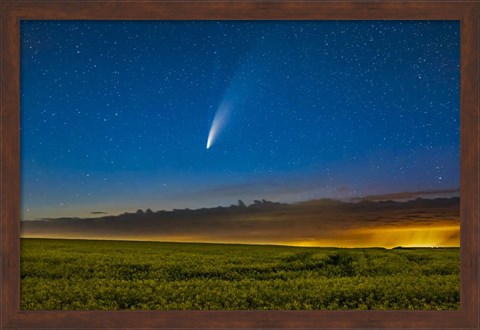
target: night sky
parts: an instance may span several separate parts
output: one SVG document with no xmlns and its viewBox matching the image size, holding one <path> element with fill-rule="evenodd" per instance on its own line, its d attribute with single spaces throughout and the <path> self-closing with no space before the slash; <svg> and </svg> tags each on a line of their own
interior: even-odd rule
<svg viewBox="0 0 480 330">
<path fill-rule="evenodd" d="M 452 21 L 319 21 L 249 22 L 215 21 L 114 22 L 100 21 L 21 21 L 21 155 L 22 219 L 68 216 L 95 216 L 92 212 L 115 214 L 138 209 L 166 210 L 236 204 L 239 198 L 250 204 L 254 199 L 290 202 L 326 197 L 347 200 L 379 194 L 431 191 L 434 196 L 459 187 L 460 170 L 459 123 L 459 23 Z"/>
</svg>

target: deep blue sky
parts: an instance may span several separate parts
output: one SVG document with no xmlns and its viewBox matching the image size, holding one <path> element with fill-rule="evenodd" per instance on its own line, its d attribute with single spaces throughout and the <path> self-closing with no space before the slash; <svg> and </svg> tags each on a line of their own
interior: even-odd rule
<svg viewBox="0 0 480 330">
<path fill-rule="evenodd" d="M 22 219 L 64 216 L 89 216 L 93 212 L 121 213 L 139 208 L 164 209 L 226 205 L 242 200 L 265 199 L 287 202 L 323 197 L 346 199 L 384 193 L 424 190 L 437 191 L 459 187 L 459 23 L 452 21 L 323 21 L 245 22 L 185 21 L 168 22 L 21 21 L 21 111 Z M 223 125 L 210 148 L 205 147 L 216 112 Z"/>
</svg>

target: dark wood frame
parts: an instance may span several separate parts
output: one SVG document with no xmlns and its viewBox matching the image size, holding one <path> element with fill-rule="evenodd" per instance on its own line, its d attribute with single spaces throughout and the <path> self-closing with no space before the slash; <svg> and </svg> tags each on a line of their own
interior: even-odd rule
<svg viewBox="0 0 480 330">
<path fill-rule="evenodd" d="M 1 266 L 1 328 L 189 328 L 197 329 L 254 328 L 318 328 L 357 329 L 362 328 L 479 329 L 479 171 L 480 167 L 479 158 L 479 25 L 480 7 L 479 0 L 461 1 L 374 1 L 370 2 L 348 1 L 291 1 L 254 1 L 250 0 L 224 1 L 209 1 L 181 0 L 175 1 L 113 0 L 3 0 L 1 10 L 1 143 L 0 183 L 1 201 Z M 273 20 L 369 19 L 460 20 L 461 30 L 461 311 L 456 311 L 20 311 L 19 306 L 19 253 L 20 169 L 19 107 L 20 67 L 19 63 L 20 41 L 19 29 L 21 20 L 36 20 L 46 20 L 107 20 L 130 19 L 169 20 L 188 19 L 264 19 Z"/>
</svg>

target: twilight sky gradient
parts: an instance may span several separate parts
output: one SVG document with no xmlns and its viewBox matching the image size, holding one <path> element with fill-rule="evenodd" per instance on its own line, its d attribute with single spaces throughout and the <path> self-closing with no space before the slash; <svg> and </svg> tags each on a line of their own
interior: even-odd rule
<svg viewBox="0 0 480 330">
<path fill-rule="evenodd" d="M 90 212 L 122 213 L 140 208 L 163 209 L 208 207 L 258 199 L 288 202 L 325 197 L 347 199 L 387 193 L 453 189 L 459 188 L 459 23 L 455 21 L 300 21 L 294 22 L 234 21 L 114 21 L 21 21 L 21 97 L 22 219 L 68 216 L 99 216 Z M 206 148 L 212 121 L 216 129 L 210 148 Z"/>
</svg>

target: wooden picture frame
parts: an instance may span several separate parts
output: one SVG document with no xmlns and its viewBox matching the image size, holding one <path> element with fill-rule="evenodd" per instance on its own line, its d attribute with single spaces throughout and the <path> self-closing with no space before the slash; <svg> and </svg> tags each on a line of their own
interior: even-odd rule
<svg viewBox="0 0 480 330">
<path fill-rule="evenodd" d="M 479 197 L 480 148 L 479 133 L 479 80 L 480 74 L 479 29 L 480 1 L 373 1 L 369 2 L 349 1 L 268 1 L 239 0 L 235 1 L 209 1 L 181 0 L 175 1 L 113 0 L 2 0 L 1 10 L 1 207 L 1 328 L 8 329 L 25 328 L 163 328 L 178 329 L 277 328 L 310 329 L 314 328 L 357 329 L 373 328 L 382 329 L 479 329 Z M 241 20 L 460 20 L 461 72 L 460 79 L 461 113 L 461 309 L 457 311 L 20 311 L 19 235 L 20 195 L 20 33 L 20 20 L 217 20 L 221 19 Z"/>
</svg>

